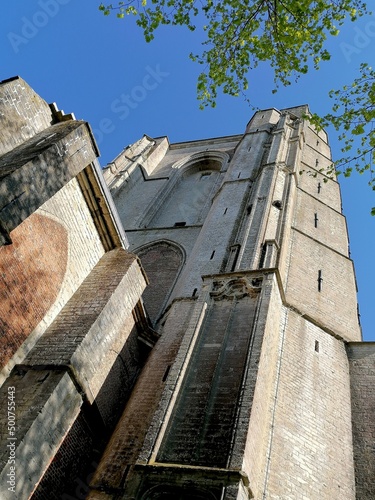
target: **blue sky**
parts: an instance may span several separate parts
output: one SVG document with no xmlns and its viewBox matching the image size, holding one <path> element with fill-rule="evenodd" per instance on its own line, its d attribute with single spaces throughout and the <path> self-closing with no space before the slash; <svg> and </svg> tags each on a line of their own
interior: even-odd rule
<svg viewBox="0 0 375 500">
<path fill-rule="evenodd" d="M 102 155 L 100 161 L 103 166 L 112 159 L 125 147 L 146 133 L 154 137 L 166 135 L 174 142 L 242 133 L 254 111 L 241 99 L 219 96 L 216 108 L 199 111 L 196 96 L 196 79 L 201 67 L 188 60 L 188 53 L 200 51 L 200 36 L 183 28 L 163 27 L 152 43 L 146 44 L 141 33 L 131 21 L 118 20 L 114 16 L 104 17 L 97 9 L 100 0 L 21 0 L 5 3 L 1 20 L 1 61 L 0 80 L 19 74 L 32 88 L 48 102 L 54 102 L 67 113 L 74 112 L 77 118 L 89 121 L 94 131 Z M 355 78 L 360 62 L 365 61 L 374 65 L 375 33 L 375 17 L 368 17 L 346 25 L 337 38 L 330 40 L 328 47 L 332 54 L 331 62 L 324 63 L 318 72 L 312 71 L 296 83 L 273 94 L 272 74 L 266 63 L 250 74 L 249 96 L 254 105 L 260 108 L 283 108 L 308 103 L 312 112 L 323 113 L 330 111 L 329 90 L 350 82 Z M 369 216 L 370 208 L 375 205 L 375 195 L 367 185 L 368 178 L 355 175 L 349 179 L 342 179 L 343 208 L 348 222 L 351 252 L 356 268 L 362 328 L 365 340 L 375 340 L 375 331 L 373 317 L 373 294 L 375 279 L 375 217 Z M 340 157 L 339 143 L 334 131 L 328 131 L 334 159 Z"/>
</svg>

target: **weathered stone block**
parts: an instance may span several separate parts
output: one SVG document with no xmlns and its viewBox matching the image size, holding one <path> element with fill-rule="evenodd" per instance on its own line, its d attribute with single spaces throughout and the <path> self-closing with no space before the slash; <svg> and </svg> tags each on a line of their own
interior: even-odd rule
<svg viewBox="0 0 375 500">
<path fill-rule="evenodd" d="M 95 400 L 119 352 L 123 347 L 130 332 L 124 326 L 147 284 L 136 257 L 120 248 L 105 254 L 69 301 L 26 358 L 23 364 L 27 367 L 49 366 L 60 367 L 69 367 L 91 403 Z"/>
<path fill-rule="evenodd" d="M 85 122 L 75 121 L 67 121 L 55 125 L 39 133 L 30 139 L 0 157 L 0 213 L 1 225 L 9 233 L 96 158 L 96 151 L 88 128 Z"/>
<path fill-rule="evenodd" d="M 83 400 L 67 372 L 63 371 L 37 370 L 24 372 L 15 370 L 2 387 L 0 398 L 4 402 L 1 413 L 0 480 L 1 499 L 10 500 L 16 498 L 28 498 L 40 480 L 43 474 L 53 459 L 66 434 L 77 418 Z M 8 429 L 9 416 L 6 405 L 12 388 L 14 392 L 14 398 L 16 421 L 16 429 L 12 437 Z M 9 480 L 10 467 L 15 466 L 14 490 Z"/>
</svg>

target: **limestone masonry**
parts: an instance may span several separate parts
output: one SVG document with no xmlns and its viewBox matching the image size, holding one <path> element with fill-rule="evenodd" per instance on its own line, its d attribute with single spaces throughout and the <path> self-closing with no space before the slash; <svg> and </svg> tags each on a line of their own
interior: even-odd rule
<svg viewBox="0 0 375 500">
<path fill-rule="evenodd" d="M 356 284 L 338 183 L 327 175 L 332 161 L 326 132 L 316 132 L 304 117 L 309 113 L 307 105 L 283 110 L 269 109 L 255 113 L 241 135 L 170 144 L 167 137 L 144 137 L 121 152 L 102 172 L 96 159 L 99 154 L 88 124 L 49 106 L 19 77 L 0 82 L 0 292 L 1 411 L 0 422 L 0 499 L 179 500 L 305 500 L 371 500 L 375 497 L 375 343 L 362 342 L 357 309 Z"/>
</svg>

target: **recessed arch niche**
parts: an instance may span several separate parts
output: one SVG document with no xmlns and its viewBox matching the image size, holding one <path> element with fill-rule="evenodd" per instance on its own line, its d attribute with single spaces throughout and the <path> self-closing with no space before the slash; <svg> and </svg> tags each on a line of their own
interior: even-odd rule
<svg viewBox="0 0 375 500">
<path fill-rule="evenodd" d="M 175 284 L 185 259 L 185 253 L 181 247 L 171 241 L 165 240 L 159 240 L 144 246 L 134 252 L 140 257 L 142 265 L 145 270 L 149 280 L 149 284 L 143 294 L 143 299 L 150 318 L 154 325 L 162 313 Z"/>
<path fill-rule="evenodd" d="M 159 196 L 146 215 L 143 226 L 162 227 L 169 227 L 179 223 L 185 223 L 184 225 L 202 224 L 211 206 L 212 200 L 220 184 L 220 174 L 226 165 L 229 158 L 227 154 L 218 152 L 202 152 L 180 161 L 173 166 L 173 172 L 164 190 Z"/>
</svg>

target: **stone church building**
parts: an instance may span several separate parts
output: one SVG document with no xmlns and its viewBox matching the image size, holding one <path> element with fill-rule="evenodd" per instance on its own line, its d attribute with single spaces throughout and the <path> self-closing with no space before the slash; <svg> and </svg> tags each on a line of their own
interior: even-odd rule
<svg viewBox="0 0 375 500">
<path fill-rule="evenodd" d="M 19 77 L 0 82 L 0 334 L 2 411 L 0 417 L 0 499 L 179 500 L 336 500 L 375 499 L 375 343 L 362 342 L 358 314 L 354 268 L 349 256 L 346 222 L 342 214 L 339 184 L 327 175 L 332 162 L 326 132 L 316 132 L 305 119 L 307 106 L 259 111 L 250 119 L 243 134 L 171 144 L 167 137 L 152 138 L 146 135 L 122 151 L 102 172 L 97 160 L 98 151 L 89 125 L 48 105 Z"/>
</svg>

